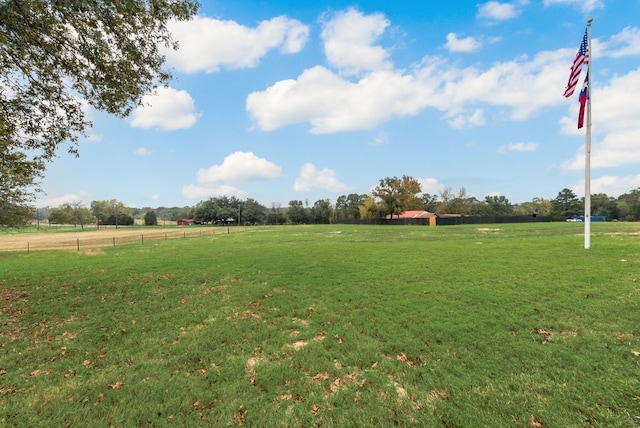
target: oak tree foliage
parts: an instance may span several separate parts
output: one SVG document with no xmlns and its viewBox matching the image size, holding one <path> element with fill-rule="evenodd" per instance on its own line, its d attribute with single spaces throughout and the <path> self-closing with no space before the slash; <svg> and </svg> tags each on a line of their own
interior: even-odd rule
<svg viewBox="0 0 640 428">
<path fill-rule="evenodd" d="M 390 215 L 392 219 L 394 215 L 398 215 L 405 211 L 410 210 L 422 209 L 424 205 L 420 195 L 422 191 L 420 184 L 417 180 L 409 176 L 404 176 L 401 178 L 395 177 L 386 177 L 380 180 L 378 185 L 372 190 L 372 196 L 380 199 L 385 213 Z"/>
<path fill-rule="evenodd" d="M 199 7 L 197 0 L 0 0 L 0 201 L 10 206 L 24 206 L 33 201 L 38 182 L 42 178 L 46 163 L 52 160 L 62 147 L 71 154 L 78 155 L 77 143 L 91 125 L 85 113 L 87 106 L 121 117 L 129 115 L 145 94 L 170 81 L 171 75 L 164 67 L 163 48 L 176 49 L 178 44 L 172 39 L 167 26 L 171 20 L 188 20 L 196 14 Z"/>
</svg>

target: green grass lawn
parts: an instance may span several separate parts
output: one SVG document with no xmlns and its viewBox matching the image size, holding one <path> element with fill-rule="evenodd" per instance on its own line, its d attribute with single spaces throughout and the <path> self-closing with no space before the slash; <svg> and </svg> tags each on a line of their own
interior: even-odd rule
<svg viewBox="0 0 640 428">
<path fill-rule="evenodd" d="M 579 223 L 434 227 L 314 226 L 247 228 L 240 233 L 105 248 L 97 252 L 48 251 L 0 254 L 0 426 L 159 426 L 357 427 L 366 426 L 501 427 L 632 427 L 640 425 L 640 223 L 593 223 L 591 249 L 583 250 L 583 225 Z"/>
</svg>

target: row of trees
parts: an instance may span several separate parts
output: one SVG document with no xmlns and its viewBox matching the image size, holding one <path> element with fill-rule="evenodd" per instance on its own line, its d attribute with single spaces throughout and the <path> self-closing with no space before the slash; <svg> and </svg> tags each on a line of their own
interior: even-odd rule
<svg viewBox="0 0 640 428">
<path fill-rule="evenodd" d="M 506 197 L 490 195 L 481 200 L 467 194 L 463 187 L 456 192 L 449 188 L 436 195 L 422 193 L 419 181 L 405 175 L 401 178 L 391 177 L 383 178 L 370 194 L 351 194 L 339 196 L 333 205 L 329 199 L 320 199 L 311 204 L 307 201 L 291 200 L 286 207 L 276 202 L 267 207 L 252 199 L 241 200 L 235 197 L 214 197 L 200 202 L 194 206 L 177 207 L 137 208 L 128 207 L 116 200 L 93 201 L 88 209 L 82 203 L 64 204 L 60 207 L 36 211 L 36 219 L 41 220 L 47 218 L 50 223 L 73 224 L 83 227 L 88 224 L 105 225 L 129 225 L 134 223 L 134 218 L 143 218 L 145 224 L 152 225 L 191 218 L 196 224 L 311 224 L 324 224 L 345 219 L 369 219 L 394 217 L 408 210 L 424 210 L 438 214 L 454 214 L 466 216 L 527 216 L 536 215 L 549 217 L 556 222 L 584 214 L 584 201 L 569 189 L 562 189 L 554 199 L 535 198 L 529 202 L 513 205 Z M 591 195 L 592 215 L 606 216 L 610 220 L 640 221 L 640 187 L 615 199 L 602 193 Z"/>
</svg>

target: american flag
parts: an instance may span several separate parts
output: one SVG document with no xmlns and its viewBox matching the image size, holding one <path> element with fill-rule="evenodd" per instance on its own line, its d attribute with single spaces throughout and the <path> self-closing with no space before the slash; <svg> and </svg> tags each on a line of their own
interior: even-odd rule
<svg viewBox="0 0 640 428">
<path fill-rule="evenodd" d="M 578 52 L 572 66 L 567 86 L 564 93 L 564 97 L 570 97 L 574 92 L 578 82 L 579 78 L 583 65 L 588 64 L 589 60 L 588 44 L 587 35 L 587 31 L 586 29 Z"/>
</svg>

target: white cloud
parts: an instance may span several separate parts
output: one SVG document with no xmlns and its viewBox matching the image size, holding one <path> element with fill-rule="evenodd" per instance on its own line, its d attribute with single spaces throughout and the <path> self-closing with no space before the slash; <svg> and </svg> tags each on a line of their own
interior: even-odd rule
<svg viewBox="0 0 640 428">
<path fill-rule="evenodd" d="M 190 128 L 195 124 L 200 115 L 195 112 L 195 104 L 193 98 L 185 90 L 177 90 L 170 87 L 159 87 L 154 93 L 146 95 L 142 99 L 142 105 L 136 108 L 133 112 L 130 121 L 131 126 L 135 128 L 159 128 L 163 130 L 173 130 Z"/>
<path fill-rule="evenodd" d="M 410 70 L 388 69 L 387 53 L 377 53 L 369 64 L 378 64 L 379 67 L 369 66 L 370 71 L 351 79 L 320 65 L 305 70 L 296 78 L 279 81 L 264 90 L 249 94 L 246 101 L 246 109 L 257 129 L 269 131 L 292 124 L 309 123 L 311 133 L 329 133 L 373 129 L 390 118 L 413 116 L 430 107 L 443 112 L 451 127 L 460 128 L 485 125 L 484 109 L 476 108 L 469 113 L 469 109 L 480 103 L 506 108 L 505 118 L 520 121 L 527 119 L 541 110 L 566 102 L 559 94 L 568 76 L 568 67 L 576 53 L 574 47 L 552 51 L 543 51 L 530 58 L 525 56 L 491 65 L 484 69 L 477 66 L 460 68 L 440 57 L 426 57 Z M 334 28 L 349 27 L 347 19 L 351 19 L 357 29 L 361 21 L 371 18 L 378 26 L 370 26 L 381 32 L 389 23 L 380 15 L 364 16 L 358 11 L 349 10 L 327 25 L 332 36 L 342 33 Z M 337 49 L 340 53 L 329 58 L 335 65 L 352 70 L 357 67 L 346 58 L 346 50 Z M 367 37 L 354 37 L 359 43 L 373 43 L 379 33 L 370 31 Z M 364 73 L 368 68 L 363 66 L 357 70 Z M 381 47 L 373 46 L 375 52 L 380 52 Z"/>
<path fill-rule="evenodd" d="M 263 158 L 258 157 L 252 152 L 236 152 L 226 156 L 221 165 L 214 165 L 208 168 L 198 170 L 197 175 L 197 183 L 201 184 L 218 182 L 235 183 L 244 183 L 271 180 L 279 177 L 283 174 L 281 168 Z"/>
<path fill-rule="evenodd" d="M 388 60 L 388 52 L 382 47 L 373 45 L 389 25 L 389 21 L 381 14 L 364 15 L 355 9 L 350 9 L 345 12 L 339 12 L 323 25 L 322 36 L 325 52 L 329 63 L 346 75 L 357 75 L 363 72 L 389 69 L 393 66 Z"/>
<path fill-rule="evenodd" d="M 167 50 L 163 52 L 166 56 L 168 64 L 183 72 L 189 73 L 202 72 L 217 72 L 222 68 L 231 69 L 254 68 L 264 56 L 273 49 L 277 49 L 286 54 L 291 54 L 299 52 L 308 40 L 309 28 L 298 21 L 284 16 L 280 16 L 260 22 L 255 28 L 246 27 L 233 21 L 225 21 L 200 16 L 188 21 L 172 22 L 169 28 L 180 47 L 177 51 Z"/>
<path fill-rule="evenodd" d="M 539 146 L 536 142 L 519 142 L 517 143 L 510 143 L 504 146 L 499 147 L 497 150 L 498 153 L 505 153 L 510 151 L 523 152 L 537 151 Z"/>
<path fill-rule="evenodd" d="M 518 16 L 520 12 L 516 5 L 509 3 L 501 3 L 497 1 L 490 1 L 486 3 L 478 5 L 478 17 L 480 18 L 498 21 L 502 21 L 514 18 Z"/>
<path fill-rule="evenodd" d="M 299 177 L 295 180 L 294 189 L 297 192 L 308 192 L 314 189 L 319 189 L 335 193 L 343 192 L 347 190 L 347 186 L 342 183 L 337 179 L 335 171 L 327 168 L 319 170 L 311 163 L 306 163 L 301 169 Z"/>
<path fill-rule="evenodd" d="M 557 51 L 541 52 L 531 59 L 523 58 L 496 64 L 485 70 L 474 67 L 460 69 L 437 57 L 425 57 L 420 65 L 408 72 L 397 70 L 371 72 L 355 82 L 346 79 L 321 66 L 317 66 L 306 70 L 297 78 L 277 82 L 263 91 L 250 93 L 245 106 L 258 129 L 269 131 L 292 124 L 309 122 L 312 133 L 331 133 L 344 131 L 372 129 L 390 118 L 416 115 L 426 108 L 433 108 L 446 112 L 446 117 L 454 118 L 449 125 L 454 127 L 479 126 L 484 124 L 483 109 L 477 109 L 469 116 L 463 116 L 468 105 L 482 103 L 510 108 L 512 120 L 525 120 L 543 108 L 564 103 L 557 88 L 562 86 L 567 76 L 567 68 L 576 52 L 572 49 L 562 49 Z"/>
<path fill-rule="evenodd" d="M 388 135 L 385 133 L 381 133 L 377 135 L 376 135 L 373 140 L 371 144 L 371 145 L 376 146 L 385 145 L 388 141 Z"/>
<path fill-rule="evenodd" d="M 606 41 L 602 41 L 598 40 L 598 50 L 594 53 L 599 54 L 601 49 L 603 55 L 614 58 L 618 58 L 626 56 L 636 55 L 640 55 L 640 29 L 636 27 L 625 27 L 621 32 L 612 36 Z"/>
<path fill-rule="evenodd" d="M 134 153 L 137 155 L 142 156 L 147 156 L 151 155 L 152 152 L 148 149 L 144 147 L 140 147 L 136 149 L 135 149 Z"/>
<path fill-rule="evenodd" d="M 640 106 L 636 101 L 640 96 L 640 68 L 623 75 L 614 77 L 604 86 L 595 86 L 593 91 L 592 114 L 592 136 L 591 165 L 592 169 L 617 167 L 625 165 L 640 164 L 640 150 L 638 150 L 638 141 L 640 141 L 640 130 L 637 126 L 637 119 L 640 115 Z M 568 134 L 584 135 L 584 129 L 580 131 L 576 130 L 577 104 L 574 100 L 570 109 L 570 114 L 561 120 L 564 132 Z M 562 169 L 566 171 L 584 169 L 584 147 L 579 149 L 574 158 L 567 161 L 562 165 Z"/>
<path fill-rule="evenodd" d="M 592 11 L 598 8 L 604 7 L 602 0 L 544 0 L 543 4 L 547 7 L 557 5 L 563 5 L 572 6 L 578 8 L 583 12 L 587 13 Z"/>
<path fill-rule="evenodd" d="M 156 194 L 158 193 L 151 195 L 151 199 L 154 201 L 156 201 L 160 200 L 160 194 Z"/>
<path fill-rule="evenodd" d="M 96 143 L 102 141 L 102 135 L 93 134 L 89 134 L 85 139 L 86 142 L 92 143 Z"/>
<path fill-rule="evenodd" d="M 456 129 L 460 129 L 480 126 L 484 126 L 486 122 L 484 115 L 484 111 L 481 109 L 476 109 L 472 113 L 467 115 L 461 114 L 457 114 L 453 118 L 448 120 L 449 127 Z"/>
<path fill-rule="evenodd" d="M 434 178 L 416 178 L 420 185 L 423 194 L 427 194 L 436 195 L 440 194 L 441 192 L 445 190 L 446 186 L 438 182 L 438 180 Z"/>
<path fill-rule="evenodd" d="M 458 35 L 455 33 L 449 33 L 446 38 L 447 40 L 445 47 L 451 52 L 473 52 L 478 50 L 482 45 L 479 41 L 472 37 L 458 38 Z"/>
<path fill-rule="evenodd" d="M 69 193 L 59 196 L 39 199 L 35 202 L 38 207 L 58 207 L 66 203 L 72 204 L 77 203 L 86 203 L 84 202 L 90 195 L 86 192 L 81 191 L 77 193 Z"/>
<path fill-rule="evenodd" d="M 640 174 L 636 175 L 622 176 L 603 176 L 591 179 L 590 186 L 591 194 L 604 193 L 611 197 L 617 198 L 621 195 L 629 192 L 640 187 Z M 576 195 L 583 196 L 585 192 L 585 184 L 584 180 L 578 180 L 570 188 Z"/>
<path fill-rule="evenodd" d="M 191 185 L 184 185 L 182 189 L 182 195 L 187 198 L 192 199 L 204 199 L 212 197 L 227 196 L 234 196 L 238 198 L 244 198 L 247 194 L 246 192 L 233 186 L 225 185 Z"/>
</svg>

